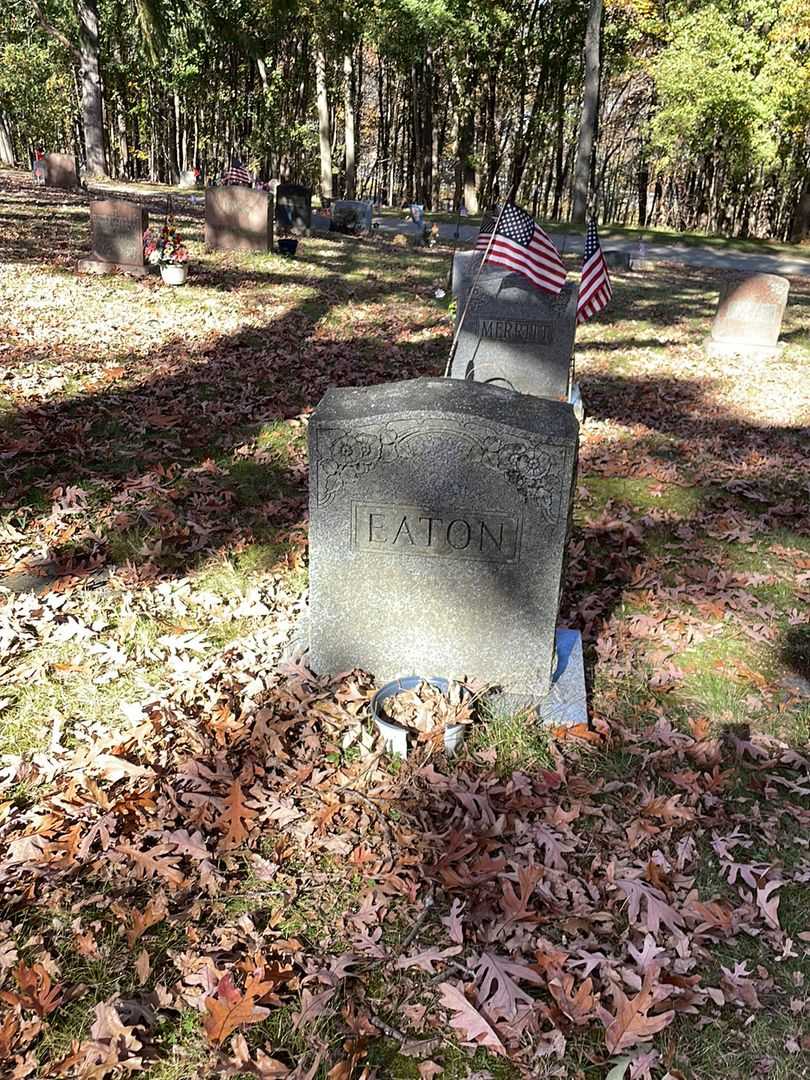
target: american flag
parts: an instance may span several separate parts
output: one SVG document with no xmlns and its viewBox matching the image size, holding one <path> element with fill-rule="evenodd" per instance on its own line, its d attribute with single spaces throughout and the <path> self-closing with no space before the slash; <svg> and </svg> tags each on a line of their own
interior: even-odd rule
<svg viewBox="0 0 810 1080">
<path fill-rule="evenodd" d="M 524 275 L 537 287 L 558 295 L 566 278 L 566 271 L 557 250 L 549 238 L 528 213 L 509 202 L 505 207 L 498 223 L 498 227 L 485 261 L 514 270 Z M 483 222 L 476 243 L 476 250 L 487 251 L 496 224 L 496 218 L 491 216 Z"/>
<path fill-rule="evenodd" d="M 595 220 L 591 219 L 587 227 L 582 271 L 579 289 L 577 309 L 577 322 L 582 323 L 603 309 L 612 296 L 612 287 L 606 263 L 600 246 Z"/>
<path fill-rule="evenodd" d="M 224 185 L 245 185 L 250 186 L 252 182 L 250 174 L 244 166 L 240 165 L 235 165 L 230 168 L 222 175 L 221 182 Z"/>
</svg>

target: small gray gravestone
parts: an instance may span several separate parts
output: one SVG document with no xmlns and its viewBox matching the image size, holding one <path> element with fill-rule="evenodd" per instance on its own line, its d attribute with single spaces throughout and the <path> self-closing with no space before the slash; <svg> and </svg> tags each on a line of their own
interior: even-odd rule
<svg viewBox="0 0 810 1080">
<path fill-rule="evenodd" d="M 56 153 L 50 153 L 45 156 L 45 180 L 46 186 L 54 187 L 66 190 L 73 190 L 79 187 L 74 156 Z"/>
<path fill-rule="evenodd" d="M 555 634 L 577 454 L 578 426 L 570 405 L 452 379 L 421 379 L 365 388 L 329 389 L 312 416 L 309 425 L 310 489 L 310 663 L 315 671 L 333 673 L 360 666 L 383 682 L 408 674 L 473 677 L 501 687 L 507 701 L 515 705 L 536 704 L 547 697 L 555 661 Z"/>
<path fill-rule="evenodd" d="M 285 226 L 295 233 L 308 233 L 312 225 L 312 214 L 311 205 L 312 189 L 303 185 L 282 183 L 277 185 L 276 194 L 276 221 L 281 225 Z"/>
<path fill-rule="evenodd" d="M 244 250 L 271 251 L 273 243 L 273 213 L 274 203 L 272 194 L 241 185 L 207 188 L 205 195 L 205 244 L 211 250 Z"/>
<path fill-rule="evenodd" d="M 625 270 L 630 269 L 631 259 L 630 252 L 616 249 L 605 249 L 603 253 L 607 266 L 611 269 L 616 269 Z"/>
<path fill-rule="evenodd" d="M 332 227 L 334 231 L 347 232 L 370 232 L 372 228 L 373 205 L 371 201 L 361 200 L 334 200 L 332 206 Z"/>
<path fill-rule="evenodd" d="M 487 265 L 480 274 L 464 318 L 451 371 L 451 377 L 495 384 L 526 394 L 567 401 L 572 391 L 572 363 L 576 323 L 577 285 L 565 285 L 558 296 L 539 290 L 518 273 Z M 453 265 L 453 293 L 457 302 L 456 327 L 461 319 L 482 257 L 479 252 L 456 253 Z"/>
<path fill-rule="evenodd" d="M 144 264 L 143 247 L 143 236 L 148 224 L 148 214 L 144 208 L 129 201 L 116 199 L 98 199 L 90 201 L 91 254 L 89 258 L 79 259 L 78 272 L 103 274 L 121 270 L 136 276 L 145 276 L 149 271 Z"/>
<path fill-rule="evenodd" d="M 790 286 L 788 279 L 777 275 L 760 273 L 751 275 L 736 275 L 724 281 L 721 288 L 719 301 L 710 336 L 706 343 L 708 354 L 714 356 L 740 355 L 755 358 L 767 358 L 779 355 L 783 348 L 778 341 Z"/>
<path fill-rule="evenodd" d="M 196 173 L 192 170 L 185 170 L 180 173 L 179 180 L 179 187 L 186 189 L 193 189 L 197 187 L 198 182 Z"/>
</svg>

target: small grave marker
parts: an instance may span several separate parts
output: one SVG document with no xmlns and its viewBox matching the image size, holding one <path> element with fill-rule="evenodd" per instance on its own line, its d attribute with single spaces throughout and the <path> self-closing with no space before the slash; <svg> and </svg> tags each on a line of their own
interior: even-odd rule
<svg viewBox="0 0 810 1080">
<path fill-rule="evenodd" d="M 373 205 L 371 201 L 361 200 L 335 200 L 332 205 L 332 226 L 335 231 L 348 232 L 370 232 L 372 228 Z"/>
<path fill-rule="evenodd" d="M 779 355 L 783 348 L 778 341 L 790 286 L 789 280 L 778 275 L 760 273 L 749 275 L 735 275 L 722 283 L 717 311 L 706 347 L 710 356 L 740 355 L 755 358 L 767 358 Z"/>
</svg>

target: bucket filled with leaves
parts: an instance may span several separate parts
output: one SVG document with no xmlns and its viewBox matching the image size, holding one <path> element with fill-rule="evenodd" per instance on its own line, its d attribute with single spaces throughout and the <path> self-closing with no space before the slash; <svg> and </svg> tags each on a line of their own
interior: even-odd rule
<svg viewBox="0 0 810 1080">
<path fill-rule="evenodd" d="M 391 753 L 406 757 L 410 746 L 424 744 L 451 754 L 457 750 L 474 718 L 475 698 L 470 688 L 462 683 L 440 677 L 408 676 L 388 683 L 375 693 L 371 703 L 372 715 L 387 750 Z"/>
</svg>

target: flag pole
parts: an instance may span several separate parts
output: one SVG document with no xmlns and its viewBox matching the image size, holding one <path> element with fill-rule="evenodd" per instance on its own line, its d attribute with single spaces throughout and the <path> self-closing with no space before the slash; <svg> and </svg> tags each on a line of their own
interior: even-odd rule
<svg viewBox="0 0 810 1080">
<path fill-rule="evenodd" d="M 516 185 L 513 184 L 500 208 L 499 212 L 483 256 L 468 292 L 462 315 L 458 322 L 454 335 L 449 356 L 444 373 L 444 378 L 449 376 L 457 349 L 463 324 L 469 308 L 470 303 L 484 266 L 488 257 L 497 234 L 502 217 L 507 206 L 511 203 L 514 196 L 514 189 Z"/>
</svg>

